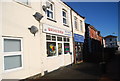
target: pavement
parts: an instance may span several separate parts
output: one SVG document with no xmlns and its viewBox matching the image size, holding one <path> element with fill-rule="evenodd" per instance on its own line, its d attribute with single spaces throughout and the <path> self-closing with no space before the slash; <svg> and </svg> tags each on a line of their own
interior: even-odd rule
<svg viewBox="0 0 120 81">
<path fill-rule="evenodd" d="M 106 68 L 106 72 L 103 72 L 101 68 L 101 66 L 102 65 L 93 63 L 85 62 L 77 64 L 73 64 L 65 67 L 62 67 L 56 70 L 51 72 L 40 78 L 40 79 L 44 80 L 42 79 L 47 79 L 45 80 L 50 79 L 78 79 L 85 80 L 104 81 L 120 81 L 120 77 L 119 79 L 120 75 L 120 54 L 116 54 L 118 55 L 115 55 L 109 63 L 107 63 Z"/>
</svg>

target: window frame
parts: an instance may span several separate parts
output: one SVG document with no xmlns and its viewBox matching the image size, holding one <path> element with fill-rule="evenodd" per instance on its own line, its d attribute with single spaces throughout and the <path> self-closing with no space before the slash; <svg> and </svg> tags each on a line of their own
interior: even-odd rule
<svg viewBox="0 0 120 81">
<path fill-rule="evenodd" d="M 80 31 L 83 32 L 83 22 L 84 21 L 80 20 Z"/>
<path fill-rule="evenodd" d="M 47 40 L 46 38 L 46 50 L 47 58 L 50 58 L 59 56 L 58 51 L 58 44 L 61 43 L 62 45 L 62 54 L 59 55 L 63 55 L 66 54 L 64 55 L 69 54 L 64 52 L 65 47 L 64 49 L 64 43 L 68 43 L 69 45 L 69 51 L 70 49 L 70 37 L 58 35 L 50 34 L 45 34 L 47 35 L 45 36 L 50 35 L 51 39 L 51 40 Z M 48 56 L 47 51 L 47 42 L 55 42 L 56 44 L 56 55 L 50 56 Z M 52 36 L 55 36 L 56 37 L 56 41 L 53 41 L 52 38 Z M 57 39 L 58 37 L 62 37 L 62 41 L 58 41 Z M 64 41 L 64 38 L 66 38 L 66 41 Z M 69 38 L 69 42 L 68 40 Z"/>
<path fill-rule="evenodd" d="M 66 23 L 63 22 L 64 25 L 68 25 L 68 14 L 66 10 L 64 9 L 62 9 L 62 20 L 65 19 L 66 21 Z M 66 15 L 66 17 L 64 16 L 63 15 L 63 11 Z"/>
<path fill-rule="evenodd" d="M 78 20 L 77 22 L 78 19 L 75 15 L 74 17 L 74 26 L 77 31 L 78 29 Z"/>
<path fill-rule="evenodd" d="M 70 37 L 63 37 L 63 42 L 65 42 L 62 44 L 66 44 L 65 43 L 68 44 L 69 44 L 69 50 L 70 52 Z M 65 46 L 63 47 L 64 49 L 64 51 L 63 51 L 65 55 L 69 53 L 65 53 Z M 66 41 L 64 41 L 64 38 L 66 38 Z M 67 40 L 68 38 L 69 40 L 69 41 Z"/>
<path fill-rule="evenodd" d="M 30 0 L 26 0 L 28 1 L 26 3 L 19 0 L 14 0 L 14 1 L 24 5 L 26 6 L 30 6 Z"/>
<path fill-rule="evenodd" d="M 15 71 L 18 70 L 23 69 L 23 39 L 21 38 L 7 37 L 2 37 L 2 49 L 3 63 L 3 71 L 4 73 L 9 72 Z M 6 39 L 10 40 L 8 39 L 13 40 L 20 40 L 21 44 L 21 51 L 8 52 L 4 52 L 4 40 Z M 21 57 L 21 67 L 14 68 L 5 70 L 5 65 L 4 60 L 7 55 L 8 57 L 11 56 L 17 56 L 20 55 Z"/>
<path fill-rule="evenodd" d="M 48 1 L 48 3 L 52 5 L 52 9 L 54 10 L 52 10 L 49 8 L 48 7 L 46 11 L 46 15 L 48 19 L 54 20 L 55 19 L 54 14 L 55 9 L 54 11 L 55 7 L 55 4 L 52 2 Z M 52 17 L 48 17 L 47 13 L 48 15 L 48 12 L 47 11 L 52 12 L 53 18 Z"/>
</svg>

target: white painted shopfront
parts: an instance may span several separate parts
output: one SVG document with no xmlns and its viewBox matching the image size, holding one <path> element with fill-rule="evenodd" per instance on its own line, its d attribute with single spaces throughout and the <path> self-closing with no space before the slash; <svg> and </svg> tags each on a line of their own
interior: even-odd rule
<svg viewBox="0 0 120 81">
<path fill-rule="evenodd" d="M 65 66 L 71 64 L 73 61 L 73 56 L 69 53 L 73 51 L 72 49 L 71 51 L 72 44 L 71 46 L 72 40 L 72 36 L 70 35 L 72 35 L 71 31 L 69 31 L 55 27 L 50 25 L 44 24 L 43 25 L 43 32 L 45 35 L 46 36 L 44 40 L 45 40 L 46 45 L 45 49 L 46 53 L 46 58 L 47 62 L 44 61 L 44 64 L 47 65 L 46 68 L 47 71 L 49 72 L 62 66 Z"/>
</svg>

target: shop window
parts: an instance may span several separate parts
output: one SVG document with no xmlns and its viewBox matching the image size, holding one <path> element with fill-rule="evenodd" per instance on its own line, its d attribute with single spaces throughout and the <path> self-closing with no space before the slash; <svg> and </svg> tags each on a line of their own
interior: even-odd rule
<svg viewBox="0 0 120 81">
<path fill-rule="evenodd" d="M 58 43 L 58 55 L 61 55 L 62 53 L 62 43 Z"/>
<path fill-rule="evenodd" d="M 50 35 L 46 35 L 46 40 L 51 40 L 51 36 Z"/>
<path fill-rule="evenodd" d="M 4 51 L 3 49 L 4 53 L 4 70 L 8 70 L 20 68 L 22 67 L 22 39 L 18 38 L 9 38 L 5 37 L 7 38 L 3 38 L 4 46 L 3 44 L 4 49 L 3 47 Z"/>
<path fill-rule="evenodd" d="M 70 52 L 70 48 L 69 43 L 64 43 L 64 53 L 66 54 Z"/>
<path fill-rule="evenodd" d="M 71 40 L 69 38 L 65 37 L 64 38 L 64 42 L 69 42 Z"/>
<path fill-rule="evenodd" d="M 57 37 L 57 41 L 62 41 L 62 37 Z"/>
<path fill-rule="evenodd" d="M 67 38 L 67 42 L 71 41 L 69 39 L 69 38 Z"/>
<path fill-rule="evenodd" d="M 56 54 L 56 42 L 47 42 L 47 54 L 48 58 L 50 56 L 55 56 Z"/>
<path fill-rule="evenodd" d="M 56 36 L 52 36 L 52 41 L 56 41 Z"/>
<path fill-rule="evenodd" d="M 64 37 L 64 42 L 66 42 L 66 37 Z"/>
</svg>

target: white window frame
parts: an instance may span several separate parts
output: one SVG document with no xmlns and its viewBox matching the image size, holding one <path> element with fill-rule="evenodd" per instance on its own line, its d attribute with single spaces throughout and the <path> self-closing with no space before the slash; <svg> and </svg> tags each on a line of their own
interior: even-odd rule
<svg viewBox="0 0 120 81">
<path fill-rule="evenodd" d="M 4 73 L 9 72 L 15 71 L 18 70 L 23 69 L 23 42 L 22 38 L 18 38 L 10 37 L 2 37 L 2 48 L 3 62 L 3 71 Z M 5 70 L 4 63 L 4 57 L 7 56 L 17 56 L 15 55 L 20 55 L 21 57 L 21 64 L 22 62 L 21 67 L 11 69 Z M 4 52 L 4 39 L 8 39 L 19 40 L 21 41 L 21 51 L 11 52 Z"/>
<path fill-rule="evenodd" d="M 24 2 L 19 0 L 13 0 L 15 1 L 22 4 L 26 5 L 30 5 L 30 1 L 29 3 L 30 0 L 25 0 L 28 2 Z"/>
<path fill-rule="evenodd" d="M 51 40 L 46 40 L 46 44 L 47 44 L 47 42 L 55 42 L 56 43 L 56 55 L 55 56 L 47 56 L 47 58 L 53 58 L 53 57 L 61 56 L 58 54 L 58 43 L 61 43 L 62 44 L 62 54 L 61 55 L 64 55 L 65 54 L 66 55 L 64 52 L 64 43 L 69 43 L 69 49 L 70 49 L 70 37 L 67 37 L 68 36 L 52 35 L 52 34 L 46 34 L 46 35 L 50 35 L 51 36 Z M 62 37 L 62 41 L 59 41 L 57 40 L 57 37 Z M 52 36 L 55 36 L 56 37 L 56 41 L 54 41 L 52 40 Z M 69 38 L 69 42 L 67 41 L 67 38 Z M 64 38 L 66 38 L 66 41 L 64 41 Z M 46 49 L 46 53 L 47 53 L 47 49 Z M 46 45 L 47 46 L 47 45 Z M 47 47 L 46 47 L 47 48 Z"/>
<path fill-rule="evenodd" d="M 83 32 L 83 22 L 84 21 L 80 20 L 80 31 Z"/>
<path fill-rule="evenodd" d="M 52 4 L 52 8 L 53 10 L 52 10 L 49 8 L 47 8 L 46 14 L 47 18 L 54 20 L 55 18 L 54 17 L 54 8 L 55 6 L 53 2 L 48 1 L 49 4 Z M 48 17 L 47 15 L 47 11 L 52 12 L 53 15 L 53 19 L 52 17 Z"/>
<path fill-rule="evenodd" d="M 63 24 L 68 25 L 68 18 L 67 11 L 64 9 L 62 9 L 62 13 L 63 19 L 61 20 L 66 19 L 66 23 L 63 22 Z M 66 14 L 66 18 L 64 15 L 63 17 L 63 12 L 67 13 Z"/>
<path fill-rule="evenodd" d="M 77 20 L 78 20 L 76 16 L 74 16 L 74 26 L 77 31 L 78 29 L 78 24 Z"/>
<path fill-rule="evenodd" d="M 56 57 L 58 56 L 57 49 L 58 45 L 57 47 L 57 36 L 55 35 L 47 34 L 45 35 L 50 35 L 51 36 L 51 40 L 47 40 L 46 38 L 46 46 L 47 46 L 47 42 L 52 42 L 50 43 L 55 42 L 56 44 L 56 55 L 52 56 L 47 56 L 47 58 Z M 52 40 L 52 36 L 55 36 L 56 38 L 56 40 L 54 41 Z M 46 54 L 47 52 L 47 47 L 46 48 Z M 47 55 L 48 55 L 48 54 L 47 53 Z"/>
<path fill-rule="evenodd" d="M 63 42 L 65 43 L 69 43 L 69 50 L 70 50 L 70 37 L 65 37 L 63 37 Z M 66 38 L 66 41 L 64 41 L 64 38 Z M 67 38 L 69 39 L 69 41 L 67 41 Z M 64 54 L 66 55 L 64 51 L 63 49 Z M 64 49 L 64 46 L 63 47 Z M 67 52 L 67 54 L 68 54 L 68 53 Z"/>
</svg>

